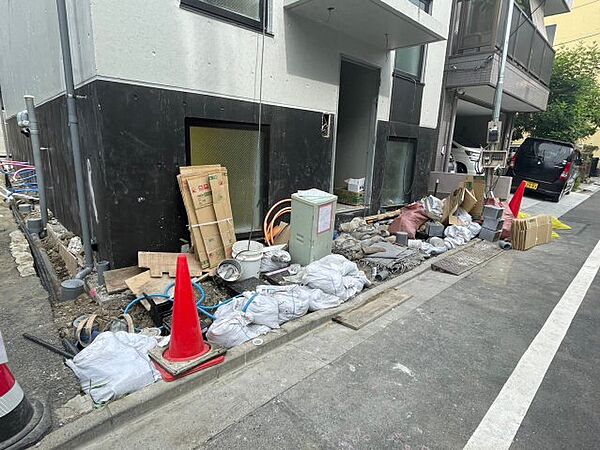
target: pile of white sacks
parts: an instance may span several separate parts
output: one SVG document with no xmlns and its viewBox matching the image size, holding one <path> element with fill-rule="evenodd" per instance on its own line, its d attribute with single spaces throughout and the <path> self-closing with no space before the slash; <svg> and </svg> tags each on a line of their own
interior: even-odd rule
<svg viewBox="0 0 600 450">
<path fill-rule="evenodd" d="M 249 292 L 218 308 L 215 314 L 216 318 L 207 332 L 208 341 L 221 347 L 231 348 L 280 327 L 283 323 L 299 318 L 310 312 L 339 306 L 371 284 L 364 273 L 360 271 L 355 263 L 350 261 L 341 255 L 329 255 L 306 266 L 303 270 L 300 284 L 285 286 L 275 286 L 267 285 L 259 286 L 254 292 Z"/>
</svg>

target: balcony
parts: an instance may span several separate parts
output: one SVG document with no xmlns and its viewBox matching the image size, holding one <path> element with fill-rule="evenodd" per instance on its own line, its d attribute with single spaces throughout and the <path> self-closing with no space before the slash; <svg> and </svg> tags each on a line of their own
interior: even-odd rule
<svg viewBox="0 0 600 450">
<path fill-rule="evenodd" d="M 499 0 L 493 6 L 481 0 L 463 0 L 459 2 L 460 14 L 460 27 L 457 38 L 454 42 L 453 56 L 485 52 L 500 52 L 504 38 L 504 25 L 507 19 L 508 1 Z M 531 20 L 519 7 L 515 5 L 512 22 L 508 56 L 511 61 L 546 86 L 549 85 L 554 59 L 555 51 L 542 33 L 535 26 Z"/>
<path fill-rule="evenodd" d="M 478 96 L 485 90 L 480 86 L 487 86 L 491 92 L 487 92 L 484 99 L 474 98 L 488 103 L 488 98 L 493 98 L 493 89 L 496 84 L 508 10 L 508 0 L 498 0 L 494 2 L 482 0 L 460 0 L 458 7 L 459 27 L 454 31 L 453 46 L 448 68 L 449 74 L 448 86 L 464 87 L 477 86 Z M 508 63 L 506 75 L 506 88 L 508 95 L 513 97 L 507 99 L 507 111 L 539 111 L 545 109 L 548 95 L 548 88 L 552 74 L 555 52 L 543 33 L 545 29 L 539 30 L 523 10 L 515 5 L 512 21 L 508 53 Z"/>
<path fill-rule="evenodd" d="M 447 36 L 447 29 L 437 20 L 409 0 L 285 0 L 285 11 L 301 16 L 310 21 L 332 29 L 375 47 L 390 50 L 444 40 Z"/>
</svg>

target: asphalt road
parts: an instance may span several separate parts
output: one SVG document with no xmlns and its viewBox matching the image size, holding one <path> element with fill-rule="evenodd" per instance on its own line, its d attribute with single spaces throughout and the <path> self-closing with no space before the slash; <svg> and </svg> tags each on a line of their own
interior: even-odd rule
<svg viewBox="0 0 600 450">
<path fill-rule="evenodd" d="M 455 449 L 466 447 L 479 449 L 522 448 L 532 449 L 597 448 L 600 437 L 600 391 L 596 384 L 600 374 L 600 279 L 597 273 L 600 256 L 600 221 L 600 193 L 577 200 L 577 206 L 561 218 L 574 229 L 561 232 L 561 239 L 525 252 L 511 251 L 502 254 L 477 270 L 458 277 L 429 271 L 398 288 L 412 298 L 357 332 L 332 322 L 276 350 L 209 385 L 178 398 L 90 443 L 85 448 L 139 448 L 144 447 L 228 449 L 352 448 Z"/>
</svg>

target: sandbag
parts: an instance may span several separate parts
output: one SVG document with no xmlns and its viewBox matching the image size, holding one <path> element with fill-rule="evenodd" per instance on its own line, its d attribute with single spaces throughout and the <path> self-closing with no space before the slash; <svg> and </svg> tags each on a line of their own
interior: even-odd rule
<svg viewBox="0 0 600 450">
<path fill-rule="evenodd" d="M 365 285 L 370 285 L 370 282 L 364 273 L 358 269 L 356 263 L 350 261 L 341 255 L 329 255 L 321 259 L 310 264 L 306 267 L 303 279 L 303 284 L 309 288 L 321 290 L 324 294 L 333 295 L 343 302 L 362 290 Z M 318 301 L 314 305 L 330 305 L 334 303 L 333 299 L 326 298 Z"/>
<path fill-rule="evenodd" d="M 269 328 L 274 329 L 279 328 L 279 308 L 277 299 L 273 296 L 256 293 L 252 292 L 244 293 L 246 301 L 242 307 L 242 311 L 251 315 L 253 325 L 254 324 L 268 326 Z"/>
<path fill-rule="evenodd" d="M 392 234 L 400 232 L 406 232 L 409 239 L 415 239 L 417 230 L 426 222 L 430 219 L 429 218 L 421 202 L 416 202 L 401 209 L 401 213 L 390 225 L 388 231 Z"/>
<path fill-rule="evenodd" d="M 66 365 L 71 368 L 79 380 L 83 391 L 91 396 L 95 403 L 102 404 L 136 391 L 161 379 L 160 374 L 149 359 L 148 352 L 158 344 L 155 338 L 139 334 L 128 333 L 124 331 L 114 332 L 107 331 L 99 334 L 92 343 L 81 351 L 71 360 L 66 360 Z"/>
<path fill-rule="evenodd" d="M 211 344 L 218 345 L 225 348 L 231 348 L 253 339 L 270 331 L 269 327 L 262 325 L 252 325 L 252 315 L 231 308 L 224 311 L 210 326 L 206 334 L 207 339 Z M 224 308 L 220 307 L 218 311 Z"/>
</svg>

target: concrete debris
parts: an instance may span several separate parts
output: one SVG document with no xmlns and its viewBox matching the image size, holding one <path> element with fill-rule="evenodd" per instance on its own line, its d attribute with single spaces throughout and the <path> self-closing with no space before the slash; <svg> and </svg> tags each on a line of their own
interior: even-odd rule
<svg viewBox="0 0 600 450">
<path fill-rule="evenodd" d="M 339 228 L 342 232 L 334 242 L 332 250 L 334 253 L 342 255 L 352 261 L 360 260 L 366 256 L 381 251 L 380 243 L 387 242 L 391 243 L 395 242 L 395 236 L 391 236 L 388 230 L 388 224 L 384 223 L 367 224 L 365 220 L 361 218 L 354 218 L 350 222 L 342 224 Z"/>
<path fill-rule="evenodd" d="M 67 249 L 69 252 L 76 256 L 82 254 L 83 250 L 83 245 L 80 237 L 76 236 L 73 236 L 69 241 L 69 243 Z"/>
<path fill-rule="evenodd" d="M 372 267 L 376 267 L 380 270 L 385 270 L 391 273 L 395 273 L 399 274 L 407 272 L 419 266 L 425 258 L 424 254 L 417 249 L 402 247 L 387 242 L 381 244 L 385 251 L 375 254 L 363 259 L 363 262 Z"/>
<path fill-rule="evenodd" d="M 34 262 L 32 254 L 31 254 L 28 242 L 24 234 L 19 230 L 15 230 L 8 235 L 11 237 L 10 250 L 17 266 L 17 269 L 21 277 L 33 276 L 37 274 L 34 267 Z"/>
</svg>

